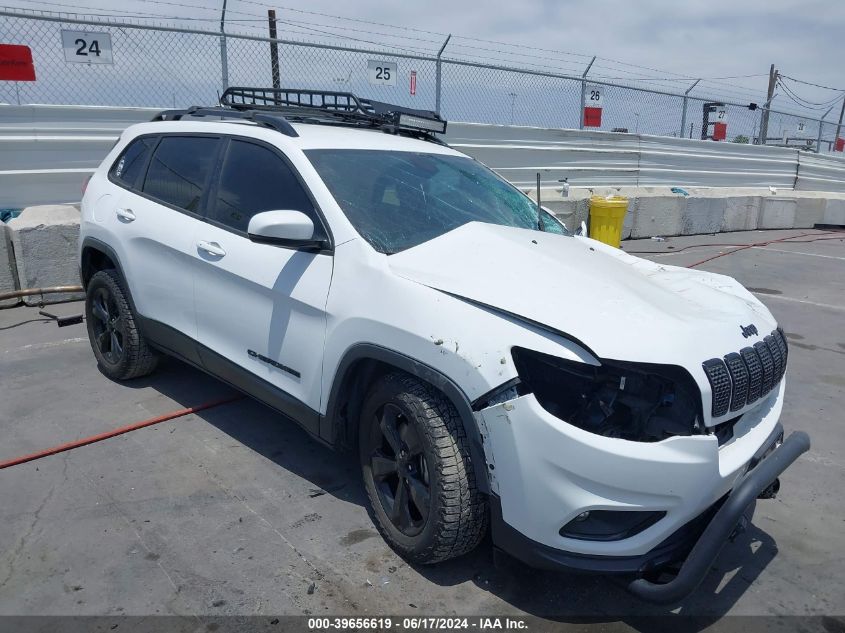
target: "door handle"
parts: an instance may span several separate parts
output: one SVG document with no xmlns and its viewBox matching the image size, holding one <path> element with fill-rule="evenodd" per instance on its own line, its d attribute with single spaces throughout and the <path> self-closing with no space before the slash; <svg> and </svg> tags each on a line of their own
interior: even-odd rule
<svg viewBox="0 0 845 633">
<path fill-rule="evenodd" d="M 119 208 L 115 211 L 118 218 L 126 222 L 130 222 L 135 221 L 136 217 L 134 213 L 131 209 L 125 208 Z"/>
<path fill-rule="evenodd" d="M 222 257 L 226 255 L 226 252 L 218 243 L 214 242 L 201 241 L 197 243 L 197 248 L 213 256 Z"/>
</svg>

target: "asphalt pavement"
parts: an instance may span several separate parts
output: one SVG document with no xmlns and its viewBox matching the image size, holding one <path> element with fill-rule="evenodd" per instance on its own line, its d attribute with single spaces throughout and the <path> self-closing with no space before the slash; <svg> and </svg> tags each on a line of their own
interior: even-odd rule
<svg viewBox="0 0 845 633">
<path fill-rule="evenodd" d="M 752 526 L 724 549 L 700 590 L 672 611 L 638 602 L 613 578 L 538 572 L 508 559 L 495 561 L 489 541 L 464 558 L 433 567 L 412 567 L 396 555 L 377 534 L 366 511 L 355 459 L 320 446 L 292 423 L 248 398 L 0 471 L 0 615 L 327 615 L 377 615 L 528 614 L 559 622 L 593 622 L 600 628 L 641 628 L 641 615 L 694 615 L 696 631 L 719 622 L 725 615 L 838 616 L 845 614 L 845 303 L 845 235 L 791 229 L 625 242 L 623 248 L 666 264 L 689 265 L 748 244 L 761 244 L 712 259 L 698 268 L 735 276 L 769 306 L 788 335 L 790 355 L 783 423 L 786 429 L 809 431 L 814 447 L 786 472 L 778 499 L 758 502 Z M 153 376 L 126 383 L 110 382 L 98 371 L 82 324 L 60 329 L 32 308 L 0 309 L 0 461 L 232 394 L 231 388 L 177 361 L 167 360 Z M 810 621 L 821 630 L 843 631 L 845 619 L 830 618 Z M 80 302 L 51 306 L 53 313 L 81 312 Z"/>
</svg>

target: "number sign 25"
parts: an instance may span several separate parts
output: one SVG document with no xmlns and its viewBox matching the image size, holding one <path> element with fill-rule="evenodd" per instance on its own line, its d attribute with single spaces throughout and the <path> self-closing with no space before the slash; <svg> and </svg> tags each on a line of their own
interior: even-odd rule
<svg viewBox="0 0 845 633">
<path fill-rule="evenodd" d="M 370 84 L 376 85 L 396 86 L 397 66 L 396 62 L 392 62 L 379 60 L 368 60 L 368 79 Z"/>
<path fill-rule="evenodd" d="M 61 34 L 64 57 L 66 62 L 92 64 L 113 64 L 111 39 L 109 33 L 61 30 Z"/>
</svg>

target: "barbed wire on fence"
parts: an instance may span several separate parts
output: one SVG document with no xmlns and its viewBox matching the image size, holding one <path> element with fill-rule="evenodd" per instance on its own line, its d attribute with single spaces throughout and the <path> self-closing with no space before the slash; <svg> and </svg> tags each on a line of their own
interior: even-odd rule
<svg viewBox="0 0 845 633">
<path fill-rule="evenodd" d="M 370 98 L 428 110 L 439 109 L 444 118 L 465 122 L 555 128 L 578 128 L 585 124 L 594 129 L 690 138 L 712 137 L 715 127 L 704 128 L 704 110 L 708 104 L 720 104 L 714 111 L 726 125 L 724 141 L 797 146 L 827 153 L 835 149 L 840 126 L 827 117 L 840 96 L 816 105 L 805 114 L 748 106 L 766 99 L 740 86 L 711 79 L 699 80 L 637 65 L 574 53 L 542 49 L 456 36 L 445 52 L 438 33 L 413 28 L 402 42 L 372 24 L 344 28 L 361 36 L 339 38 L 331 25 L 314 26 L 292 18 L 282 21 L 322 40 L 272 39 L 256 32 L 220 32 L 207 25 L 211 18 L 197 18 L 197 28 L 156 24 L 113 15 L 97 17 L 17 10 L 0 10 L 0 42 L 30 46 L 37 75 L 37 82 L 0 82 L 0 103 L 173 107 L 215 103 L 224 85 L 273 86 L 270 46 L 277 48 L 280 85 L 300 88 L 348 91 Z M 102 34 L 109 40 L 109 63 L 68 59 L 68 49 L 62 40 L 63 32 Z M 600 121 L 584 118 L 586 88 L 599 95 Z M 373 61 L 389 68 L 389 78 L 372 76 Z M 759 138 L 764 115 L 769 114 L 766 139 Z M 801 99 L 794 88 L 780 82 L 786 95 Z M 390 35 L 387 42 L 371 38 Z M 159 0 L 155 4 L 179 4 Z"/>
</svg>

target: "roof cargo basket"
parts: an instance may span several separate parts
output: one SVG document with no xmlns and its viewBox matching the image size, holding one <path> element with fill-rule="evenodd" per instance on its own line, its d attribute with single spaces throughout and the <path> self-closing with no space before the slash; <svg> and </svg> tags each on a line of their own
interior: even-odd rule
<svg viewBox="0 0 845 633">
<path fill-rule="evenodd" d="M 336 125 L 348 125 L 377 128 L 396 133 L 402 132 L 430 137 L 433 133 L 445 133 L 447 122 L 434 112 L 414 109 L 372 100 L 363 99 L 349 92 L 278 88 L 228 87 L 220 98 L 220 106 L 243 111 L 265 110 L 281 114 L 290 121 Z"/>
</svg>

